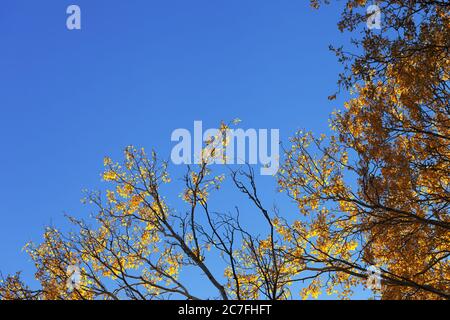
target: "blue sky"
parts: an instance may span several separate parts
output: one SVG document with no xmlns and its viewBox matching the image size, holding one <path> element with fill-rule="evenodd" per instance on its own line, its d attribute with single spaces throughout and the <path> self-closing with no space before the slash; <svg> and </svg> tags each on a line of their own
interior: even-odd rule
<svg viewBox="0 0 450 320">
<path fill-rule="evenodd" d="M 319 133 L 328 131 L 328 116 L 342 101 L 327 101 L 327 96 L 335 92 L 337 75 L 341 68 L 327 45 L 348 43 L 350 35 L 338 33 L 336 25 L 342 3 L 327 6 L 318 11 L 310 9 L 308 1 L 288 0 L 281 1 L 257 0 L 158 0 L 109 1 L 99 0 L 46 1 L 2 0 L 0 7 L 0 138 L 1 148 L 0 167 L 2 179 L 0 186 L 0 271 L 8 274 L 22 269 L 28 278 L 34 270 L 22 248 L 27 241 L 40 239 L 44 225 L 65 225 L 64 213 L 87 217 L 91 210 L 81 205 L 82 189 L 105 189 L 100 177 L 104 155 L 120 158 L 124 147 L 130 144 L 149 149 L 153 147 L 164 157 L 168 157 L 174 144 L 170 140 L 171 132 L 177 128 L 192 129 L 194 120 L 202 120 L 205 127 L 215 127 L 221 120 L 242 119 L 242 128 L 278 128 L 284 141 L 300 127 Z M 66 30 L 66 8 L 71 4 L 80 5 L 82 12 L 82 31 Z M 261 178 L 264 194 L 273 195 L 275 186 L 269 178 Z M 229 204 L 228 193 L 216 200 Z M 235 198 L 238 205 L 242 198 Z"/>
</svg>

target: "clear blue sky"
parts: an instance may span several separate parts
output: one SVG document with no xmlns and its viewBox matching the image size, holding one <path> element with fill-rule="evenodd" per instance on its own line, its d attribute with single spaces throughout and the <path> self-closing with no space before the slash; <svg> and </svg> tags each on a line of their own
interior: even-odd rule
<svg viewBox="0 0 450 320">
<path fill-rule="evenodd" d="M 0 271 L 8 274 L 22 269 L 27 277 L 32 276 L 33 267 L 22 248 L 29 239 L 39 241 L 45 224 L 65 225 L 64 212 L 85 218 L 91 211 L 80 204 L 81 189 L 105 189 L 100 177 L 104 155 L 119 159 L 125 146 L 131 144 L 149 149 L 155 147 L 163 157 L 168 157 L 172 146 L 170 135 L 175 128 L 192 128 L 193 120 L 202 120 L 206 126 L 215 127 L 221 120 L 242 119 L 243 128 L 279 128 L 284 142 L 296 129 L 305 128 L 318 133 L 328 131 L 328 116 L 342 101 L 329 102 L 326 98 L 336 90 L 337 73 L 342 69 L 327 45 L 348 43 L 349 35 L 339 33 L 336 26 L 341 3 L 316 11 L 309 8 L 309 1 L 289 0 L 158 0 L 109 1 L 103 0 L 42 1 L 2 0 L 0 6 L 0 142 L 1 150 L 0 216 Z M 82 12 L 82 31 L 66 30 L 66 7 L 71 4 L 80 5 Z M 275 186 L 267 178 L 261 178 L 265 193 L 272 196 Z M 226 193 L 218 202 L 230 203 Z M 244 198 L 236 198 L 236 205 Z"/>
</svg>

